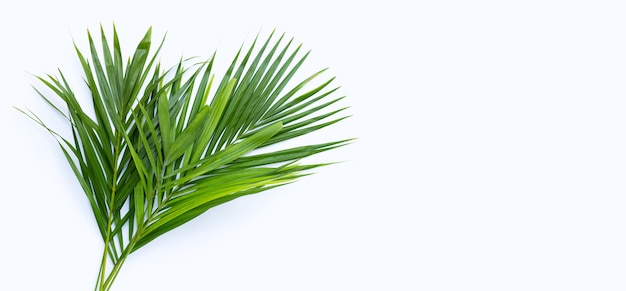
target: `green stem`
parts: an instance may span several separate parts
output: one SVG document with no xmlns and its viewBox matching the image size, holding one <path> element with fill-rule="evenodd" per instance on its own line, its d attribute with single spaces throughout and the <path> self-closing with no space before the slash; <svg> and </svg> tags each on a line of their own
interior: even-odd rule
<svg viewBox="0 0 626 291">
<path fill-rule="evenodd" d="M 126 258 L 126 256 L 123 257 L 122 256 L 114 266 L 111 272 L 107 277 L 105 281 L 104 281 L 100 291 L 106 291 L 110 290 L 111 287 L 113 282 L 119 273 L 120 270 Z"/>
<path fill-rule="evenodd" d="M 146 222 L 141 225 L 130 239 L 128 245 L 125 247 L 119 246 L 122 248 L 121 252 L 110 273 L 106 274 L 106 270 L 107 256 L 110 246 L 113 242 L 111 235 L 112 228 L 114 199 L 116 190 L 116 184 L 113 182 L 108 222 L 107 233 L 105 240 L 104 248 L 98 279 L 96 283 L 96 291 L 108 291 L 119 273 L 125 261 L 132 251 L 137 242 L 144 232 L 147 226 L 152 219 L 152 214 L 158 212 L 162 206 L 162 201 L 165 197 L 166 191 L 162 190 L 162 195 L 159 195 L 162 182 L 165 172 L 165 166 L 161 172 L 161 176 L 156 185 L 153 191 L 158 200 L 156 211 L 152 211 L 147 214 Z M 115 149 L 116 161 L 119 154 L 118 147 L 119 149 L 119 137 Z M 114 181 L 117 181 L 117 164 L 115 164 L 114 175 Z"/>
<path fill-rule="evenodd" d="M 114 266 L 112 270 L 107 277 L 102 283 L 100 291 L 108 291 L 111 287 L 120 270 L 126 259 L 132 251 L 137 241 L 141 236 L 141 235 L 145 229 L 145 226 L 142 226 L 140 230 L 139 228 L 136 233 L 130 241 L 128 245 L 122 251 L 118 260 Z"/>
<path fill-rule="evenodd" d="M 119 149 L 121 141 L 121 136 L 118 132 L 114 150 L 114 154 L 115 158 L 113 161 L 114 163 L 113 176 L 111 188 L 111 194 L 109 204 L 109 211 L 108 216 L 107 231 L 106 236 L 104 242 L 104 248 L 101 261 L 98 277 L 96 283 L 95 290 L 98 291 L 108 290 L 110 287 L 105 289 L 105 277 L 109 277 L 112 275 L 106 276 L 106 272 L 107 256 L 109 253 L 109 248 L 112 241 L 111 236 L 111 230 L 114 217 L 113 216 L 113 208 L 115 204 L 115 196 L 117 188 L 117 184 L 116 183 L 118 175 L 118 163 L 117 161 L 119 157 L 120 151 Z M 119 258 L 114 267 L 121 263 Z"/>
<path fill-rule="evenodd" d="M 107 234 L 105 239 L 104 246 L 100 267 L 98 274 L 98 276 L 96 282 L 95 291 L 102 290 L 103 283 L 105 278 L 108 250 L 108 246 L 110 237 L 110 233 L 111 219 L 109 219 Z"/>
</svg>

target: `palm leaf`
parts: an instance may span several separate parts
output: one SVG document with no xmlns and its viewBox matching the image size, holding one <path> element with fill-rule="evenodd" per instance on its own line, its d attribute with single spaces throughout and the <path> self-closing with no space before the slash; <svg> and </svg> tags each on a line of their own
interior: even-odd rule
<svg viewBox="0 0 626 291">
<path fill-rule="evenodd" d="M 126 258 L 153 240 L 214 207 L 240 197 L 261 192 L 290 183 L 305 175 L 312 169 L 326 164 L 299 164 L 304 158 L 348 144 L 350 139 L 257 152 L 261 148 L 316 131 L 347 118 L 341 115 L 345 108 L 333 108 L 343 97 L 334 97 L 338 87 L 331 87 L 333 77 L 314 84 L 325 70 L 317 72 L 298 82 L 292 79 L 310 53 L 300 54 L 301 45 L 293 47 L 293 40 L 286 41 L 282 35 L 275 40 L 273 33 L 264 41 L 257 39 L 246 49 L 239 50 L 215 89 L 211 87 L 214 82 L 213 63 L 215 54 L 206 61 L 197 63 L 184 60 L 164 71 L 156 59 L 163 42 L 152 53 L 151 28 L 146 33 L 125 65 L 117 32 L 113 27 L 112 45 L 100 26 L 100 49 L 88 32 L 89 49 L 87 55 L 74 45 L 89 88 L 94 115 L 90 116 L 79 102 L 63 74 L 38 78 L 66 107 L 66 113 L 36 88 L 38 95 L 69 122 L 73 134 L 68 138 L 57 134 L 35 115 L 23 111 L 57 138 L 61 148 L 88 199 L 104 242 L 104 249 L 95 290 L 109 290 Z"/>
</svg>

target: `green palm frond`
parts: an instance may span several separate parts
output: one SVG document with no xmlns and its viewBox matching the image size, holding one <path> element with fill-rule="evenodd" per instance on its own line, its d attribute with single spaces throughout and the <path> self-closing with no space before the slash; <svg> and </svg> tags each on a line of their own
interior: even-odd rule
<svg viewBox="0 0 626 291">
<path fill-rule="evenodd" d="M 163 234 L 187 222 L 213 207 L 243 196 L 257 193 L 290 183 L 322 164 L 300 164 L 301 159 L 345 145 L 349 139 L 275 150 L 266 148 L 262 153 L 255 150 L 313 132 L 342 120 L 344 108 L 336 108 L 336 103 L 344 97 L 335 97 L 337 87 L 331 86 L 333 78 L 314 84 L 323 70 L 299 82 L 291 80 L 309 54 L 301 52 L 301 47 L 281 36 L 270 35 L 265 41 L 255 40 L 248 49 L 239 51 L 218 84 L 214 77 L 213 66 L 215 55 L 203 62 L 181 61 L 171 68 L 163 69 L 157 58 L 163 42 L 154 50 L 149 29 L 130 58 L 124 61 L 117 32 L 114 27 L 111 44 L 101 27 L 100 48 L 88 32 L 89 53 L 75 49 L 85 75 L 85 81 L 90 91 L 94 114 L 88 114 L 61 71 L 55 76 L 38 77 L 62 101 L 68 110 L 59 108 L 41 92 L 36 92 L 69 122 L 72 130 L 69 138 L 59 135 L 32 113 L 27 114 L 54 135 L 87 197 L 104 243 L 104 250 L 95 290 L 109 290 L 122 265 L 129 255 Z"/>
</svg>

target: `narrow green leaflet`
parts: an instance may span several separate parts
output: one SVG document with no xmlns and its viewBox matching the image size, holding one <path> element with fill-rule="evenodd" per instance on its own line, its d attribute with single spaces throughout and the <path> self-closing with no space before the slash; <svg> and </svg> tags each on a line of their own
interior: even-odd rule
<svg viewBox="0 0 626 291">
<path fill-rule="evenodd" d="M 61 136 L 30 111 L 21 110 L 55 137 L 87 198 L 104 243 L 100 268 L 96 280 L 95 290 L 109 290 L 128 256 L 162 235 L 201 215 L 209 209 L 243 196 L 259 193 L 294 182 L 299 178 L 310 174 L 310 170 L 331 163 L 305 164 L 307 157 L 349 144 L 352 140 L 348 139 L 291 147 L 269 146 L 316 131 L 345 119 L 345 107 L 337 106 L 344 96 L 335 96 L 338 87 L 331 85 L 335 77 L 320 80 L 325 70 L 318 71 L 301 80 L 294 79 L 310 52 L 300 53 L 301 45 L 293 45 L 293 39 L 285 40 L 284 35 L 274 38 L 274 32 L 265 40 L 255 39 L 249 47 L 240 49 L 220 79 L 213 71 L 214 54 L 204 61 L 183 60 L 165 70 L 157 60 L 163 41 L 153 50 L 151 27 L 145 34 L 130 57 L 124 57 L 116 28 L 110 38 L 100 26 L 100 38 L 95 38 L 87 32 L 88 48 L 85 53 L 74 44 L 78 60 L 84 74 L 84 81 L 90 92 L 90 108 L 80 102 L 61 71 L 55 76 L 37 77 L 46 90 L 35 89 L 37 94 L 71 126 L 71 136 Z"/>
</svg>

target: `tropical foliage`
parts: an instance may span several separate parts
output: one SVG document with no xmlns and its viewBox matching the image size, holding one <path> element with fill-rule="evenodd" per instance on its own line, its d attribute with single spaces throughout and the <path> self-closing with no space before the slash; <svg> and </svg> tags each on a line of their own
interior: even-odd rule
<svg viewBox="0 0 626 291">
<path fill-rule="evenodd" d="M 212 70 L 215 54 L 207 60 L 195 63 L 185 60 L 169 68 L 163 69 L 157 58 L 163 42 L 154 50 L 149 29 L 129 59 L 123 57 L 118 34 L 114 26 L 111 43 L 101 27 L 100 48 L 88 32 L 89 49 L 87 54 L 75 47 L 90 94 L 91 108 L 84 107 L 62 72 L 37 78 L 46 86 L 36 92 L 71 125 L 71 136 L 60 136 L 32 112 L 27 114 L 54 135 L 86 195 L 104 243 L 104 248 L 95 290 L 109 290 L 128 256 L 163 234 L 189 221 L 213 207 L 243 196 L 257 193 L 292 182 L 322 164 L 303 164 L 299 162 L 303 158 L 348 144 L 350 140 L 344 140 L 292 147 L 271 147 L 260 152 L 256 150 L 313 132 L 344 119 L 343 109 L 336 104 L 343 97 L 334 97 L 338 88 L 331 86 L 332 78 L 317 83 L 311 82 L 322 74 L 322 70 L 299 82 L 291 80 L 307 57 L 293 41 L 272 34 L 264 41 L 257 39 L 246 49 L 241 48 L 221 79 L 216 81 Z M 56 105 L 60 99 L 63 106 Z M 58 98 L 49 98 L 50 93 Z"/>
</svg>

